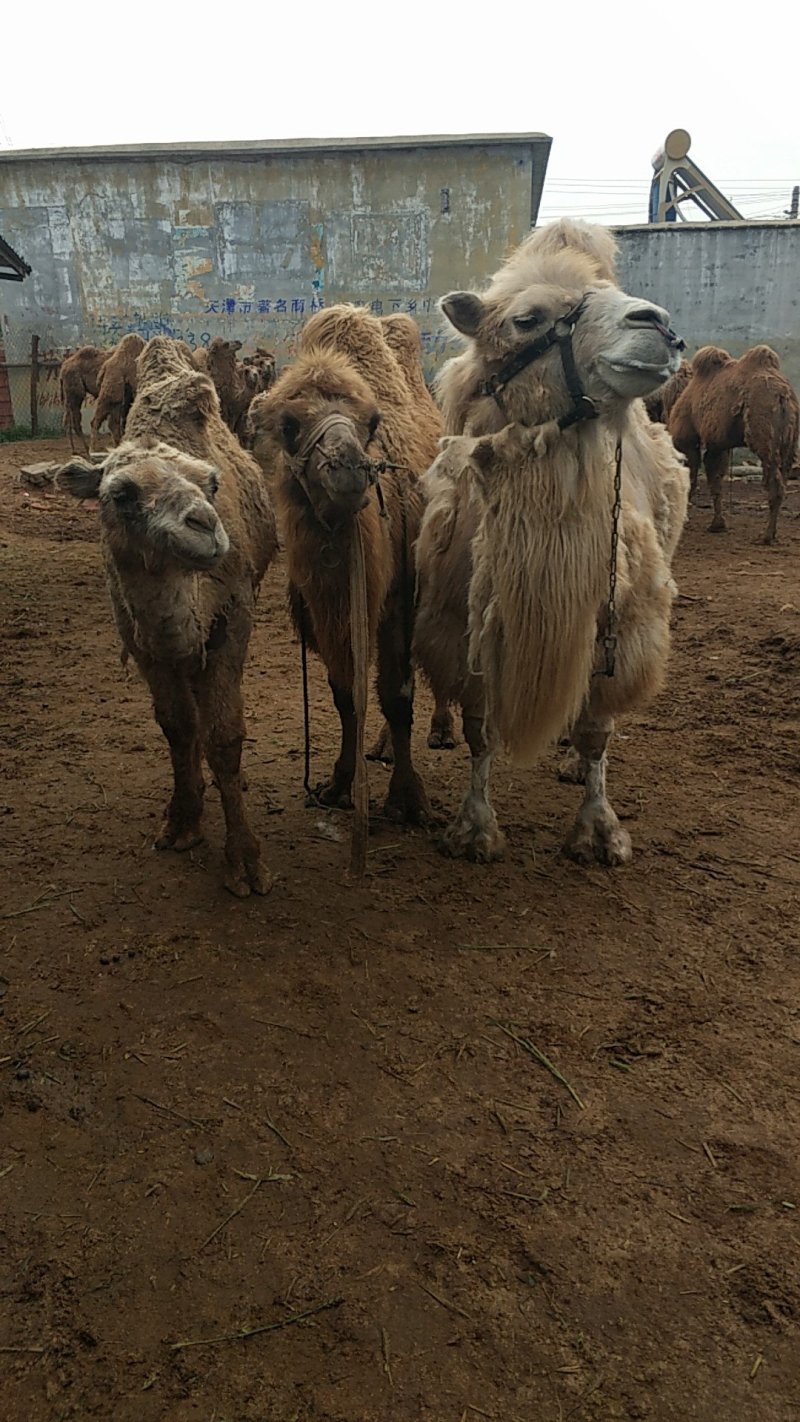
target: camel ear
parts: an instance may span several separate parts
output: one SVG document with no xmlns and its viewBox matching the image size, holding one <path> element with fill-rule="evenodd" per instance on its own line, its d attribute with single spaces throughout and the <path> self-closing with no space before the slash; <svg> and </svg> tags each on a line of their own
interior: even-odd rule
<svg viewBox="0 0 800 1422">
<path fill-rule="evenodd" d="M 81 459 L 75 459 L 64 465 L 56 474 L 56 483 L 61 490 L 78 499 L 93 498 L 97 497 L 105 465 Z"/>
<path fill-rule="evenodd" d="M 441 310 L 453 326 L 463 335 L 474 336 L 479 328 L 484 312 L 483 302 L 475 293 L 460 291 L 445 296 L 440 303 Z"/>
</svg>

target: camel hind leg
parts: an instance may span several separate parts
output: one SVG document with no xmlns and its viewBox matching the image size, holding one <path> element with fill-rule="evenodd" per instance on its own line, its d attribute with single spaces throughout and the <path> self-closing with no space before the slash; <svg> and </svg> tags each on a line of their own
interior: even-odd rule
<svg viewBox="0 0 800 1422">
<path fill-rule="evenodd" d="M 629 862 L 632 856 L 631 838 L 621 826 L 608 798 L 606 787 L 607 748 L 613 729 L 613 718 L 594 715 L 589 705 L 582 713 L 573 731 L 572 740 L 583 770 L 585 790 L 584 799 L 565 845 L 566 852 L 579 862 L 586 864 L 599 863 L 614 867 Z"/>
<path fill-rule="evenodd" d="M 722 508 L 723 484 L 726 475 L 730 473 L 731 461 L 731 452 L 727 450 L 708 450 L 705 456 L 705 464 L 707 479 L 712 496 L 714 513 L 708 531 L 714 533 L 727 531 L 727 526 Z"/>
<path fill-rule="evenodd" d="M 491 764 L 495 750 L 485 735 L 483 709 L 464 707 L 463 730 L 471 754 L 471 767 L 470 784 L 455 819 L 443 836 L 443 849 L 453 857 L 465 857 L 477 862 L 489 862 L 502 856 L 505 846 L 505 839 L 499 827 L 495 812 L 491 804 L 489 791 Z"/>
<path fill-rule="evenodd" d="M 774 463 L 762 462 L 762 476 L 768 499 L 768 514 L 766 528 L 762 540 L 764 544 L 770 545 L 776 542 L 778 516 L 784 499 L 785 491 L 784 477 L 778 465 Z"/>
</svg>

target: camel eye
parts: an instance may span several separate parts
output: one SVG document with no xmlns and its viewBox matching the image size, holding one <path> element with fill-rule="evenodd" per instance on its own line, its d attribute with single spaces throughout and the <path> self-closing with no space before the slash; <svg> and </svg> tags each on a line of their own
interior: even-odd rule
<svg viewBox="0 0 800 1422">
<path fill-rule="evenodd" d="M 532 329 L 540 323 L 541 319 L 541 313 L 537 312 L 531 312 L 525 315 L 515 316 L 513 319 L 514 324 L 518 329 L 527 331 Z"/>
</svg>

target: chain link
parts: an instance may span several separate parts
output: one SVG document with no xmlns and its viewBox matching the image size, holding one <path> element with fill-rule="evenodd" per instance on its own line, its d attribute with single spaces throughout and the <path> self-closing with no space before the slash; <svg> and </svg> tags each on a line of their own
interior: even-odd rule
<svg viewBox="0 0 800 1422">
<path fill-rule="evenodd" d="M 622 491 L 622 443 L 621 438 L 617 441 L 615 453 L 614 498 L 612 514 L 611 546 L 609 564 L 609 587 L 605 625 L 602 637 L 605 657 L 605 666 L 602 674 L 608 677 L 614 677 L 618 636 L 617 628 L 616 596 L 620 514 Z"/>
</svg>

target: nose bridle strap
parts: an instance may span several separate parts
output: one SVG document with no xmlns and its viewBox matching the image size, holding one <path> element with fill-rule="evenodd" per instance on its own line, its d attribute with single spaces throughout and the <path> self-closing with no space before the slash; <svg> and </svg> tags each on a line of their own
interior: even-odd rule
<svg viewBox="0 0 800 1422">
<path fill-rule="evenodd" d="M 329 431 L 338 426 L 344 426 L 351 435 L 353 431 L 353 422 L 340 412 L 332 412 L 319 420 L 313 425 L 304 438 L 294 456 L 296 464 L 292 474 L 321 523 L 328 527 L 316 512 L 309 490 L 307 476 L 307 466 L 311 455 Z M 392 469 L 398 469 L 402 466 L 389 463 L 385 460 L 373 460 L 364 455 L 363 465 L 366 471 L 368 486 L 375 487 L 381 518 L 388 517 L 382 488 L 379 479 L 380 474 Z M 319 462 L 330 465 L 333 461 L 323 450 L 318 454 Z"/>
<path fill-rule="evenodd" d="M 575 361 L 572 339 L 575 328 L 585 308 L 587 298 L 582 298 L 578 304 L 555 322 L 545 334 L 517 351 L 486 380 L 480 383 L 479 393 L 494 398 L 503 415 L 507 417 L 500 398 L 502 392 L 513 379 L 554 346 L 558 346 L 566 385 L 573 407 L 557 421 L 559 428 L 563 430 L 581 421 L 596 418 L 599 413 L 594 401 L 586 394 Z"/>
</svg>

